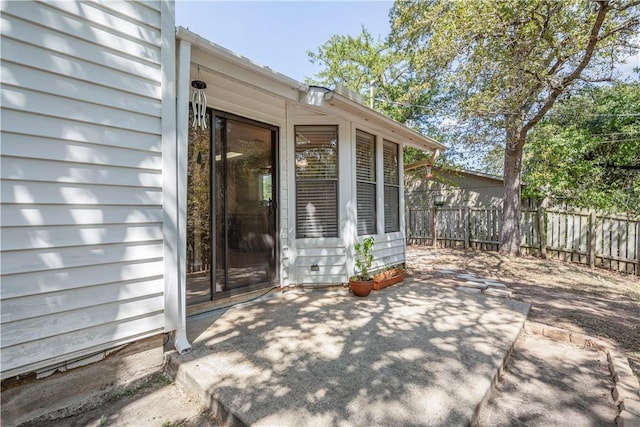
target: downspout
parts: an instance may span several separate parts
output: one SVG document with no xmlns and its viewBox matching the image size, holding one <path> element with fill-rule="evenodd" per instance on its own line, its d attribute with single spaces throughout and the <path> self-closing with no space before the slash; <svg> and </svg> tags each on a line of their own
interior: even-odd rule
<svg viewBox="0 0 640 427">
<path fill-rule="evenodd" d="M 174 345 L 179 354 L 183 354 L 191 348 L 186 332 L 186 247 L 187 175 L 188 118 L 189 100 L 189 87 L 191 52 L 191 45 L 183 40 L 179 40 L 176 98 L 176 130 L 177 134 L 176 155 L 177 184 L 178 236 L 177 242 L 178 268 L 178 293 L 177 297 L 178 311 L 178 324 L 175 332 Z"/>
</svg>

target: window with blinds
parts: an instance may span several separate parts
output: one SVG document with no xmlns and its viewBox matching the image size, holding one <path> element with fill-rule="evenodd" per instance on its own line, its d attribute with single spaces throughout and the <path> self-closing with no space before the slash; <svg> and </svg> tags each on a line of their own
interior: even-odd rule
<svg viewBox="0 0 640 427">
<path fill-rule="evenodd" d="M 384 217 L 385 233 L 394 232 L 399 231 L 400 227 L 399 214 L 399 192 L 400 188 L 399 181 L 399 145 L 384 139 L 383 144 L 384 197 Z"/>
<path fill-rule="evenodd" d="M 338 237 L 338 126 L 295 126 L 295 132 L 296 141 L 295 147 L 296 205 L 296 226 L 298 238 L 319 237 Z"/>
<path fill-rule="evenodd" d="M 375 148 L 376 140 L 375 136 L 359 130 L 356 130 L 356 168 L 357 202 L 357 231 L 358 235 L 376 234 L 376 167 Z"/>
</svg>

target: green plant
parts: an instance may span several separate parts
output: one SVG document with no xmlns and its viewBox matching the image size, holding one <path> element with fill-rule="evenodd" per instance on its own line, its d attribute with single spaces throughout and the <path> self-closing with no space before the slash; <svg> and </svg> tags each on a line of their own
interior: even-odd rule
<svg viewBox="0 0 640 427">
<path fill-rule="evenodd" d="M 355 244 L 355 261 L 356 271 L 360 272 L 351 278 L 353 280 L 366 281 L 371 280 L 371 276 L 369 272 L 374 258 L 373 255 L 373 247 L 376 240 L 371 236 L 364 239 L 363 242 L 359 242 Z"/>
<path fill-rule="evenodd" d="M 396 271 L 401 272 L 406 270 L 404 264 L 396 264 L 394 265 L 390 265 L 386 267 L 386 270 L 389 271 Z"/>
</svg>

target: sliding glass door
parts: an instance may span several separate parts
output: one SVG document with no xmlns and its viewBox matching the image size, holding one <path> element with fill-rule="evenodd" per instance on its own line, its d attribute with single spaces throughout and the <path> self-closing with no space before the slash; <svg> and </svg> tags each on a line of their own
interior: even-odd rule
<svg viewBox="0 0 640 427">
<path fill-rule="evenodd" d="M 276 201 L 276 152 L 277 128 L 227 114 L 214 112 L 209 115 L 211 130 L 191 131 L 189 145 L 188 231 L 187 242 L 188 247 L 187 304 L 195 304 L 272 285 L 275 281 L 277 272 L 276 243 L 277 206 Z"/>
</svg>

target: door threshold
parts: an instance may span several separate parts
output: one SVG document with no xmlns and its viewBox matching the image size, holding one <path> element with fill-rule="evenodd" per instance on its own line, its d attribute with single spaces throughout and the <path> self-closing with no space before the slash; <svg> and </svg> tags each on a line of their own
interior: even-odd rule
<svg viewBox="0 0 640 427">
<path fill-rule="evenodd" d="M 226 308 L 238 304 L 247 302 L 258 298 L 271 292 L 278 292 L 283 290 L 282 286 L 275 286 L 275 287 L 259 289 L 236 295 L 234 295 L 216 300 L 187 306 L 186 311 L 186 316 L 188 317 L 219 309 Z"/>
</svg>

